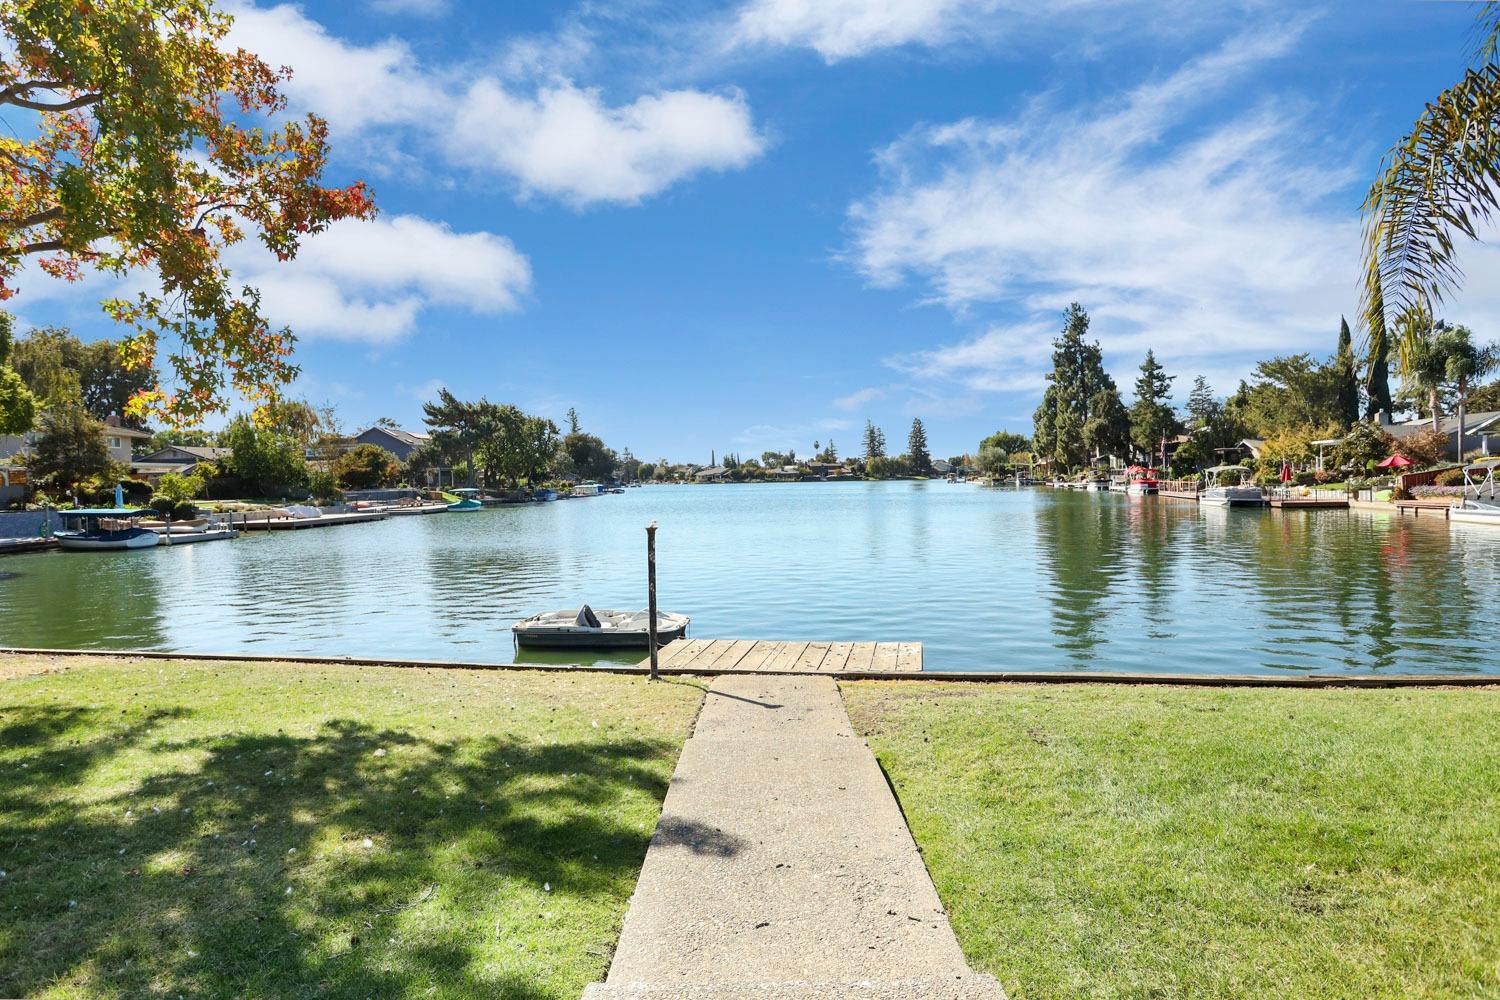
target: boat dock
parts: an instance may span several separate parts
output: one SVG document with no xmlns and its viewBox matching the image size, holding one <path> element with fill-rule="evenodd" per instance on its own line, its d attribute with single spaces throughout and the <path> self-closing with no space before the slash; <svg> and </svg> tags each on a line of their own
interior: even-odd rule
<svg viewBox="0 0 1500 1000">
<path fill-rule="evenodd" d="M 669 643 L 658 651 L 658 667 L 679 671 L 836 674 L 847 672 L 920 672 L 923 668 L 923 651 L 920 643 L 902 642 L 848 642 L 688 639 Z M 640 666 L 650 666 L 648 656 Z"/>
<path fill-rule="evenodd" d="M 1272 497 L 1267 502 L 1272 508 L 1283 509 L 1348 509 L 1349 503 L 1348 498 L 1300 497 Z"/>
<path fill-rule="evenodd" d="M 57 541 L 51 537 L 44 538 L 40 537 L 34 538 L 0 538 L 0 555 L 38 551 L 58 547 Z"/>
<path fill-rule="evenodd" d="M 1438 516 L 1447 519 L 1451 510 L 1455 505 L 1448 499 L 1413 499 L 1393 501 L 1393 505 L 1400 515 L 1410 514 L 1414 517 L 1418 517 L 1425 513 Z"/>
<path fill-rule="evenodd" d="M 230 515 L 230 522 L 232 526 L 241 530 L 297 530 L 385 520 L 388 516 L 386 512 L 379 511 L 331 514 L 324 514 L 318 517 L 274 517 L 271 512 L 249 512 Z"/>
</svg>

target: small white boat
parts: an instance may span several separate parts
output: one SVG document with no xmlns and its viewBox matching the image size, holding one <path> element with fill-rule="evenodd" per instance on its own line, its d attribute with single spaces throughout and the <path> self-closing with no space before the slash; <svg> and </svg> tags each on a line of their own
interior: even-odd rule
<svg viewBox="0 0 1500 1000">
<path fill-rule="evenodd" d="M 1500 488 L 1496 482 L 1496 474 L 1500 469 L 1500 458 L 1473 463 L 1464 469 L 1465 481 L 1464 489 L 1465 495 L 1463 504 L 1449 511 L 1449 522 L 1500 526 Z"/>
<path fill-rule="evenodd" d="M 156 511 L 148 509 L 132 510 L 114 508 L 85 508 L 58 512 L 67 527 L 64 531 L 54 533 L 54 537 L 62 549 L 73 551 L 115 551 L 156 547 L 162 539 L 158 532 L 139 526 L 139 518 L 156 515 Z"/>
<path fill-rule="evenodd" d="M 1261 490 L 1254 486 L 1238 484 L 1222 484 L 1218 481 L 1223 477 L 1231 476 L 1242 481 L 1242 477 L 1249 474 L 1250 470 L 1242 466 L 1217 466 L 1206 470 L 1210 477 L 1208 487 L 1199 494 L 1199 502 L 1206 505 L 1223 507 L 1246 506 L 1261 507 L 1265 506 L 1265 499 Z"/>
<path fill-rule="evenodd" d="M 1126 494 L 1133 496 L 1150 496 L 1159 494 L 1159 482 L 1153 478 L 1137 477 L 1129 482 L 1126 488 Z"/>
<path fill-rule="evenodd" d="M 604 487 L 600 484 L 596 483 L 581 483 L 574 486 L 571 491 L 571 495 L 576 498 L 592 497 L 602 495 L 604 491 Z"/>
<path fill-rule="evenodd" d="M 580 609 L 545 612 L 515 623 L 511 629 L 518 645 L 545 648 L 587 648 L 602 649 L 635 648 L 647 649 L 649 645 L 649 611 L 643 610 L 634 612 L 605 609 L 595 610 L 585 604 Z M 657 611 L 657 638 L 659 645 L 685 636 L 690 619 L 684 615 Z"/>
</svg>

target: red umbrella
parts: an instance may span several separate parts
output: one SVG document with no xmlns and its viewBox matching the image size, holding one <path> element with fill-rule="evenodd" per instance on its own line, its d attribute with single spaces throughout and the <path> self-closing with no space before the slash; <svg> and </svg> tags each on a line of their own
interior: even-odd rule
<svg viewBox="0 0 1500 1000">
<path fill-rule="evenodd" d="M 1400 453 L 1396 453 L 1381 462 L 1377 463 L 1377 468 L 1401 468 L 1410 466 L 1415 463 Z"/>
<path fill-rule="evenodd" d="M 1280 474 L 1280 480 L 1284 483 L 1290 482 L 1294 476 L 1289 462 L 1284 462 Z"/>
</svg>

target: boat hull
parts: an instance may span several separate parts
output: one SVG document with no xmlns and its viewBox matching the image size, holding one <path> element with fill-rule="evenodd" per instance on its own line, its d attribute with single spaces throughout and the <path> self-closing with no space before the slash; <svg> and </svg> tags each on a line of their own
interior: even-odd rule
<svg viewBox="0 0 1500 1000">
<path fill-rule="evenodd" d="M 646 614 L 599 609 L 595 614 L 602 624 L 600 628 L 580 625 L 571 611 L 546 612 L 521 621 L 511 627 L 517 645 L 530 648 L 576 649 L 648 649 L 650 640 L 645 624 Z M 684 637 L 690 622 L 687 616 L 659 611 L 657 621 L 658 645 Z"/>
<path fill-rule="evenodd" d="M 1449 511 L 1449 518 L 1451 522 L 1500 526 L 1500 505 L 1474 504 L 1470 502 L 1461 507 L 1455 507 Z"/>
<path fill-rule="evenodd" d="M 481 501 L 471 498 L 467 498 L 462 500 L 449 504 L 446 509 L 451 512 L 466 512 L 482 510 L 484 506 Z"/>
<path fill-rule="evenodd" d="M 70 551 L 117 551 L 149 548 L 160 544 L 161 538 L 157 533 L 148 529 L 139 528 L 126 531 L 92 534 L 60 532 L 53 535 L 62 549 Z"/>
<path fill-rule="evenodd" d="M 623 631 L 608 633 L 590 631 L 574 633 L 554 631 L 518 631 L 514 633 L 518 644 L 523 647 L 542 649 L 646 649 L 650 646 L 648 633 Z M 658 630 L 658 643 L 662 645 L 683 638 L 686 632 L 686 625 Z"/>
</svg>

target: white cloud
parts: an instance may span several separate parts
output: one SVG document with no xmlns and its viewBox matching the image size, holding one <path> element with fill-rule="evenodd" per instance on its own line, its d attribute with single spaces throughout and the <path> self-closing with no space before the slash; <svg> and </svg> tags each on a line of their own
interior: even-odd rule
<svg viewBox="0 0 1500 1000">
<path fill-rule="evenodd" d="M 866 403 L 883 398 L 886 394 L 884 390 L 877 387 L 866 387 L 834 400 L 832 405 L 839 409 L 852 411 L 858 409 Z"/>
<path fill-rule="evenodd" d="M 642 95 L 627 103 L 610 105 L 599 90 L 578 87 L 562 73 L 579 68 L 593 45 L 587 31 L 575 25 L 553 38 L 521 37 L 502 48 L 497 60 L 499 73 L 477 73 L 473 66 L 424 67 L 406 43 L 394 38 L 363 46 L 340 40 L 291 4 L 263 8 L 245 4 L 236 8 L 232 41 L 294 71 L 284 88 L 296 110 L 317 112 L 328 120 L 338 146 L 354 139 L 365 163 L 409 172 L 424 169 L 424 152 L 481 172 L 497 172 L 513 177 L 523 195 L 548 195 L 579 206 L 601 203 L 635 203 L 702 171 L 740 169 L 758 157 L 766 146 L 742 94 L 682 89 Z"/>
<path fill-rule="evenodd" d="M 597 92 L 566 84 L 541 89 L 534 98 L 512 94 L 493 78 L 474 83 L 460 103 L 447 151 L 456 161 L 479 167 L 495 166 L 516 177 L 525 193 L 554 195 L 580 205 L 602 202 L 637 202 L 696 172 L 742 167 L 760 154 L 766 141 L 755 131 L 748 107 L 739 94 L 721 95 L 688 90 L 644 96 L 622 107 L 608 107 Z"/>
<path fill-rule="evenodd" d="M 342 220 L 306 242 L 296 259 L 277 263 L 259 249 L 244 243 L 231 250 L 231 263 L 236 275 L 261 289 L 264 307 L 274 323 L 290 325 L 301 336 L 382 343 L 399 339 L 415 330 L 422 310 L 431 306 L 457 306 L 483 315 L 514 311 L 532 286 L 529 261 L 505 238 L 486 232 L 458 233 L 445 225 L 414 216 L 400 215 L 368 221 Z"/>
<path fill-rule="evenodd" d="M 931 44 L 949 39 L 977 16 L 992 12 L 1000 5 L 992 0 L 751 0 L 738 11 L 732 39 L 741 44 L 769 44 L 813 48 L 829 62 L 865 54 L 873 50 L 915 42 Z"/>
<path fill-rule="evenodd" d="M 235 20 L 228 41 L 255 53 L 272 66 L 290 66 L 293 77 L 282 86 L 295 110 L 313 111 L 328 120 L 335 133 L 345 136 L 381 126 L 408 125 L 440 117 L 446 104 L 443 79 L 424 70 L 406 43 L 393 38 L 370 45 L 357 45 L 338 39 L 292 4 L 261 8 L 244 2 L 230 8 Z"/>
<path fill-rule="evenodd" d="M 378 13 L 389 15 L 409 15 L 421 17 L 435 17 L 447 12 L 449 0 L 370 0 L 369 7 Z"/>
<path fill-rule="evenodd" d="M 829 63 L 867 55 L 880 50 L 914 44 L 932 46 L 961 42 L 992 42 L 1044 23 L 1065 23 L 1074 39 L 1084 29 L 1116 28 L 1115 20 L 1101 25 L 1102 13 L 1134 6 L 1134 0 L 1051 0 L 1042 4 L 1032 0 L 747 0 L 736 11 L 727 30 L 727 43 L 730 48 L 765 46 L 812 48 Z M 1210 12 L 1195 10 L 1175 12 L 1173 26 L 1157 24 L 1157 30 L 1171 30 L 1207 16 Z"/>
<path fill-rule="evenodd" d="M 1035 382 L 1067 301 L 1083 302 L 1112 361 L 1128 370 L 1150 346 L 1181 371 L 1238 353 L 1331 348 L 1339 314 L 1356 309 L 1357 219 L 1346 207 L 1336 211 L 1329 202 L 1357 178 L 1306 141 L 1307 123 L 1286 105 L 1203 116 L 1201 108 L 1291 49 L 1299 34 L 1294 27 L 1239 38 L 1159 81 L 1143 84 L 1112 104 L 1065 111 L 1039 99 L 1014 122 L 968 120 L 918 130 L 880 153 L 886 181 L 881 191 L 850 208 L 853 238 L 850 256 L 872 283 L 888 287 L 916 280 L 927 298 L 964 313 L 982 303 L 1004 302 L 1014 319 L 958 344 L 890 359 L 890 365 L 913 376 L 959 380 L 972 388 L 1001 392 Z"/>
</svg>

